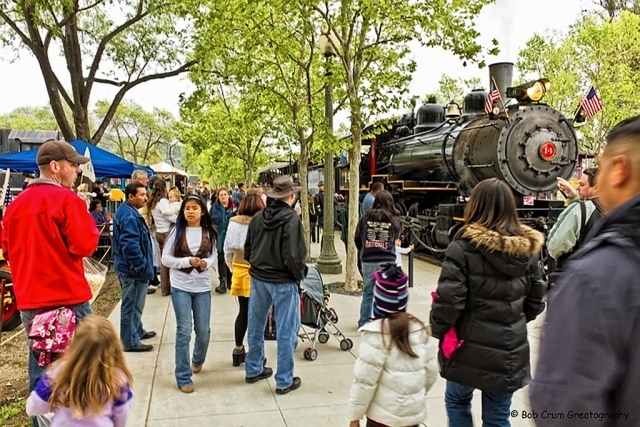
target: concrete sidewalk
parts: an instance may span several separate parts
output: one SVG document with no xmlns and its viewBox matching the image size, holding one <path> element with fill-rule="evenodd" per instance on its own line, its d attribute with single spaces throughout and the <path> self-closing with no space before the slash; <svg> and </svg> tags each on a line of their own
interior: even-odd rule
<svg viewBox="0 0 640 427">
<path fill-rule="evenodd" d="M 159 292 L 147 297 L 143 320 L 146 329 L 156 331 L 158 336 L 144 343 L 154 344 L 154 351 L 147 353 L 127 353 L 127 360 L 134 377 L 134 402 L 129 425 L 137 427 L 147 426 L 160 427 L 196 425 L 209 425 L 218 427 L 261 426 L 315 427 L 347 426 L 349 422 L 346 412 L 350 387 L 353 377 L 353 366 L 359 347 L 357 323 L 361 298 L 357 297 L 333 294 L 329 305 L 335 309 L 339 316 L 338 328 L 355 343 L 351 351 L 341 351 L 337 340 L 332 338 L 327 344 L 317 344 L 318 356 L 314 362 L 303 359 L 303 350 L 309 346 L 301 341 L 296 351 L 295 374 L 303 379 L 300 389 L 283 396 L 275 394 L 275 383 L 273 377 L 253 384 L 245 384 L 244 366 L 232 367 L 231 356 L 234 345 L 234 323 L 237 312 L 237 300 L 228 294 L 212 294 L 211 343 L 202 372 L 193 376 L 195 393 L 185 394 L 178 390 L 173 373 L 174 366 L 175 318 L 169 297 L 162 297 Z M 436 289 L 440 268 L 418 260 L 414 266 L 414 288 L 410 290 L 409 312 L 427 322 L 431 300 L 430 293 Z M 428 394 L 428 427 L 447 427 L 447 420 L 444 399 L 445 380 L 439 378 Z M 530 411 L 526 388 L 515 393 L 511 409 L 518 414 L 510 419 L 514 427 L 533 426 L 533 422 L 522 416 L 523 411 Z M 534 366 L 537 359 L 540 329 L 544 319 L 540 318 L 528 326 Z M 276 346 L 274 341 L 266 341 L 265 346 L 268 365 L 276 370 Z M 473 408 L 476 425 L 481 425 L 481 401 L 477 391 Z M 120 308 L 118 304 L 109 318 L 119 329 Z M 343 275 L 323 275 L 325 283 L 345 280 Z M 336 248 L 341 259 L 345 258 L 344 247 L 337 237 Z M 312 256 L 319 256 L 320 248 L 318 244 L 312 244 Z M 214 277 L 214 288 L 218 277 Z"/>
</svg>

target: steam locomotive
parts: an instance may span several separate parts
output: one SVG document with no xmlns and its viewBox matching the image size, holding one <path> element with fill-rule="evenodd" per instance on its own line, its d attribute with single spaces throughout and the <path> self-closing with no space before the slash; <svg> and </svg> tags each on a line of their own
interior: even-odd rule
<svg viewBox="0 0 640 427">
<path fill-rule="evenodd" d="M 403 220 L 408 240 L 419 248 L 437 256 L 442 254 L 461 223 L 466 200 L 475 184 L 485 179 L 494 177 L 507 181 L 517 198 L 519 215 L 522 221 L 542 231 L 547 231 L 563 207 L 563 202 L 551 198 L 557 187 L 556 177 L 569 179 L 578 163 L 578 141 L 571 122 L 559 112 L 540 101 L 549 88 L 549 82 L 543 79 L 512 87 L 513 63 L 500 63 L 489 66 L 490 78 L 499 91 L 504 104 L 490 101 L 491 113 L 484 113 L 488 94 L 485 90 L 474 90 L 464 98 L 462 112 L 455 102 L 445 106 L 435 104 L 435 99 L 422 106 L 414 113 L 405 116 L 387 131 L 363 138 L 363 146 L 370 145 L 369 151 L 361 160 L 360 177 L 361 191 L 367 191 L 374 182 L 381 180 L 393 195 Z M 340 190 L 348 190 L 348 160 L 338 164 Z"/>
</svg>

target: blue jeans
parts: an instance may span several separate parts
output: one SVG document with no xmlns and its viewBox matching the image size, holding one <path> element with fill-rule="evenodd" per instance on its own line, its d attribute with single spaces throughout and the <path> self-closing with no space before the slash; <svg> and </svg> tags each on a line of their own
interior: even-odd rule
<svg viewBox="0 0 640 427">
<path fill-rule="evenodd" d="M 190 360 L 189 349 L 192 326 L 195 331 L 195 343 L 192 361 L 193 365 L 203 365 L 205 360 L 210 340 L 211 296 L 211 291 L 195 293 L 185 291 L 171 287 L 171 297 L 177 324 L 175 351 L 175 375 L 178 387 L 192 384 L 192 372 L 190 366 Z"/>
<path fill-rule="evenodd" d="M 121 303 L 120 335 L 123 345 L 125 351 L 137 347 L 141 344 L 140 340 L 146 333 L 143 327 L 141 319 L 146 300 L 147 290 L 149 284 L 149 280 L 138 280 L 128 278 L 118 275 L 122 294 Z"/>
<path fill-rule="evenodd" d="M 373 276 L 374 273 L 382 267 L 386 262 L 362 262 L 361 267 L 361 272 L 363 279 L 363 286 L 362 299 L 360 311 L 360 318 L 358 322 L 358 327 L 362 327 L 366 323 L 370 321 L 372 315 L 373 303 L 373 293 L 375 284 L 375 280 Z"/>
<path fill-rule="evenodd" d="M 249 351 L 246 356 L 245 363 L 246 377 L 253 377 L 258 375 L 263 371 L 264 349 L 264 332 L 270 308 L 273 303 L 274 309 L 274 315 L 277 331 L 276 337 L 277 341 L 277 370 L 275 378 L 277 388 L 283 389 L 293 385 L 294 354 L 298 341 L 298 332 L 300 328 L 300 300 L 297 283 L 267 283 L 251 277 L 251 296 L 249 300 L 248 337 Z"/>
<path fill-rule="evenodd" d="M 30 390 L 34 389 L 43 373 L 45 368 L 38 365 L 39 352 L 36 352 L 29 350 L 28 363 L 28 370 Z M 93 313 L 89 302 L 86 303 L 69 306 L 69 308 L 73 310 L 76 316 L 76 325 L 80 323 L 81 319 Z M 21 320 L 26 332 L 27 337 L 30 331 L 29 322 L 43 309 L 35 309 L 33 310 L 29 310 L 21 311 Z M 43 427 L 49 425 L 48 421 L 39 416 L 37 417 L 32 417 L 32 423 L 34 427 Z M 28 345 L 31 349 L 32 342 L 28 339 Z"/>
<path fill-rule="evenodd" d="M 473 427 L 473 423 L 471 413 L 471 401 L 474 388 L 462 385 L 451 381 L 447 381 L 445 395 L 445 404 L 449 421 L 449 427 Z M 483 427 L 509 427 L 510 407 L 513 393 L 505 392 L 492 392 L 482 391 L 482 415 Z"/>
</svg>

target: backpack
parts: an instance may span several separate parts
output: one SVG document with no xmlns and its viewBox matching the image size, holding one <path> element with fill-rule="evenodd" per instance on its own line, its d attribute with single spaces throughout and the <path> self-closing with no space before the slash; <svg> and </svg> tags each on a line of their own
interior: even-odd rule
<svg viewBox="0 0 640 427">
<path fill-rule="evenodd" d="M 576 243 L 571 251 L 559 257 L 559 259 L 555 262 L 555 266 L 549 269 L 549 273 L 548 280 L 550 287 L 554 285 L 562 272 L 562 267 L 566 262 L 582 245 L 588 233 L 595 223 L 602 218 L 604 215 L 600 207 L 595 199 L 591 199 L 591 200 L 595 207 L 595 209 L 587 222 L 586 217 L 586 208 L 585 201 L 581 201 L 575 202 L 580 204 L 581 220 L 580 234 Z"/>
</svg>

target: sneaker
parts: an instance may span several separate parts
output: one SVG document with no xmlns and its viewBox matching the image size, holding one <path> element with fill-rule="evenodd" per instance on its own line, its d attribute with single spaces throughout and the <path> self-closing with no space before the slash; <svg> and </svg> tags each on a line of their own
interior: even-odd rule
<svg viewBox="0 0 640 427">
<path fill-rule="evenodd" d="M 189 385 L 180 386 L 179 389 L 184 393 L 192 393 L 194 392 L 194 388 L 193 384 L 187 384 Z"/>
<path fill-rule="evenodd" d="M 273 372 L 272 368 L 266 367 L 265 367 L 261 373 L 255 376 L 251 377 L 245 377 L 245 381 L 248 383 L 254 383 L 263 379 L 266 379 L 272 376 Z"/>
<path fill-rule="evenodd" d="M 289 392 L 297 389 L 300 388 L 301 384 L 301 379 L 298 377 L 293 377 L 293 379 L 292 383 L 289 387 L 281 389 L 279 388 L 276 389 L 276 393 L 282 395 L 289 393 Z"/>
<path fill-rule="evenodd" d="M 156 290 L 160 287 L 159 286 L 151 284 L 148 287 L 148 289 L 150 289 Z"/>
</svg>

